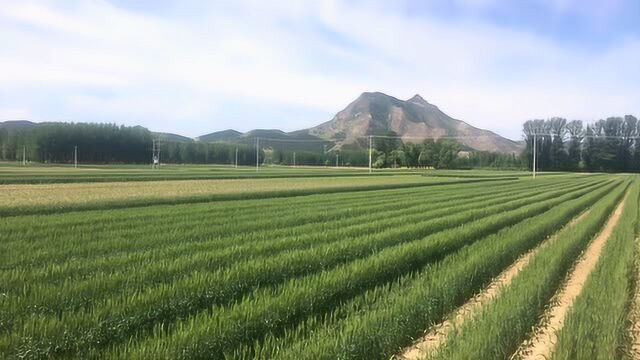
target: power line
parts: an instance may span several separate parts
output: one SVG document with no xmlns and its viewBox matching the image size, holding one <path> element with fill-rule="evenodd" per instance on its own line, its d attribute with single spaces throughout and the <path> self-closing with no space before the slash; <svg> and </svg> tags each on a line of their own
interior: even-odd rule
<svg viewBox="0 0 640 360">
<path fill-rule="evenodd" d="M 421 140 L 456 139 L 472 139 L 489 137 L 490 138 L 502 138 L 516 142 L 523 140 L 513 140 L 497 134 L 481 134 L 483 135 L 463 136 L 451 136 L 447 135 L 439 136 L 409 136 L 371 135 L 367 135 L 350 137 L 350 139 L 363 139 L 376 138 Z M 301 139 L 280 139 L 259 137 L 263 141 L 286 142 L 301 142 L 305 143 L 312 142 L 324 143 L 331 142 L 340 141 L 342 140 L 315 139 L 309 139 L 305 140 Z M 607 135 L 590 135 L 583 134 L 574 137 L 587 138 L 609 138 L 632 139 L 640 139 L 640 136 Z M 530 133 L 524 135 L 531 136 L 535 135 L 538 136 L 550 136 L 554 137 L 559 135 L 551 133 Z M 567 136 L 563 136 L 564 139 Z"/>
<path fill-rule="evenodd" d="M 409 139 L 420 140 L 435 139 L 433 140 L 442 139 L 470 139 L 482 137 L 503 137 L 499 135 L 495 134 L 496 135 L 486 135 L 464 136 L 425 136 L 421 137 L 413 136 L 396 136 L 382 135 L 378 135 L 358 136 L 353 138 L 363 139 L 371 137 L 372 138 L 378 138 L 401 139 Z M 510 141 L 515 141 L 514 139 Z M 511 140 L 506 138 L 504 139 Z"/>
<path fill-rule="evenodd" d="M 329 140 L 311 139 L 307 140 L 299 139 L 279 139 L 269 138 L 259 137 L 259 139 L 265 141 L 284 142 L 305 142 L 303 143 L 310 142 L 333 142 L 333 140 Z"/>
<path fill-rule="evenodd" d="M 569 136 L 569 138 L 586 138 L 607 139 L 640 139 L 640 136 L 634 136 L 612 135 L 578 135 L 576 136 Z M 554 137 L 558 136 L 557 134 L 541 133 L 534 133 L 532 134 L 527 134 L 525 135 L 534 136 L 547 136 Z M 563 138 L 565 138 L 564 135 Z"/>
</svg>

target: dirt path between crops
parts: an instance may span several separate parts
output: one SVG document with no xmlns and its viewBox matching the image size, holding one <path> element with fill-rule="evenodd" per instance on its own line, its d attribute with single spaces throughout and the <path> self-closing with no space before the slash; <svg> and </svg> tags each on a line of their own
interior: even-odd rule
<svg viewBox="0 0 640 360">
<path fill-rule="evenodd" d="M 517 358 L 525 360 L 540 360 L 549 359 L 555 348 L 557 341 L 557 334 L 563 327 L 565 318 L 578 295 L 580 294 L 586 281 L 598 262 L 602 251 L 619 220 L 624 208 L 626 196 L 616 208 L 602 230 L 589 245 L 570 274 L 564 286 L 556 295 L 552 301 L 552 306 L 544 315 L 544 324 L 539 327 L 531 338 L 524 343 L 516 352 L 512 358 Z"/>
<path fill-rule="evenodd" d="M 419 339 L 410 346 L 406 348 L 398 355 L 394 358 L 404 360 L 416 360 L 421 359 L 435 351 L 446 339 L 448 335 L 455 327 L 459 327 L 469 316 L 480 309 L 482 305 L 497 297 L 501 289 L 509 284 L 516 276 L 529 262 L 536 254 L 541 249 L 547 246 L 557 239 L 557 235 L 552 235 L 539 246 L 531 250 L 523 255 L 497 277 L 484 289 L 460 307 L 446 320 L 430 328 L 423 337 Z M 566 227 L 573 226 L 581 221 L 591 210 L 587 210 L 567 224 Z"/>
<path fill-rule="evenodd" d="M 629 358 L 636 360 L 640 360 L 640 279 L 640 265 L 636 264 L 635 273 L 637 283 L 633 299 L 632 298 L 631 312 L 630 316 L 631 324 L 629 332 L 631 343 L 628 349 L 629 351 Z M 640 238 L 636 238 L 634 245 L 637 249 L 640 245 Z"/>
</svg>

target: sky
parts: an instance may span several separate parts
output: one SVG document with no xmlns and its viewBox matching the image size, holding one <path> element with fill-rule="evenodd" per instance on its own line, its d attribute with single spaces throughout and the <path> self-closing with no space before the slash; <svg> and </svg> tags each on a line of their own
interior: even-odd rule
<svg viewBox="0 0 640 360">
<path fill-rule="evenodd" d="M 230 128 L 245 131 L 256 128 L 277 128 L 288 131 L 310 127 L 327 121 L 365 91 L 379 91 L 405 100 L 417 93 L 450 116 L 518 140 L 524 120 L 556 116 L 587 121 L 628 114 L 640 115 L 640 1 L 634 0 L 301 0 L 221 0 L 209 1 L 181 0 L 0 0 L 0 120 L 24 119 L 37 121 L 106 122 L 129 125 L 141 125 L 154 130 L 193 136 Z"/>
</svg>

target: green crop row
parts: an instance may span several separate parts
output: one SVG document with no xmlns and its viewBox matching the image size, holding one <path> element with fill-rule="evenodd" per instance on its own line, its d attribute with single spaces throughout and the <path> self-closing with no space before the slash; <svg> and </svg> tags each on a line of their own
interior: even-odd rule
<svg viewBox="0 0 640 360">
<path fill-rule="evenodd" d="M 40 273 L 33 270 L 18 272 L 14 271 L 3 273 L 0 278 L 4 282 L 3 291 L 37 298 L 39 303 L 47 304 L 49 308 L 62 308 L 54 305 L 63 302 L 68 307 L 73 304 L 73 299 L 82 299 L 76 303 L 85 307 L 100 300 L 103 296 L 117 291 L 122 293 L 129 289 L 134 289 L 142 284 L 146 287 L 160 283 L 172 281 L 193 269 L 207 269 L 211 271 L 228 266 L 237 262 L 265 256 L 274 256 L 285 251 L 301 250 L 313 246 L 341 241 L 357 236 L 361 237 L 374 232 L 379 232 L 399 221 L 398 217 L 378 222 L 372 219 L 374 226 L 365 224 L 332 231 L 322 231 L 321 227 L 316 231 L 303 236 L 292 236 L 279 239 L 274 237 L 271 241 L 258 241 L 222 249 L 209 250 L 202 246 L 188 246 L 183 257 L 163 252 L 156 259 L 133 258 L 138 261 L 132 266 L 125 267 L 114 273 L 113 258 L 107 258 L 99 271 L 86 272 L 85 279 L 75 279 L 68 274 L 78 274 L 84 270 L 71 262 L 66 272 L 55 277 L 47 276 L 43 279 L 36 277 Z M 473 203 L 462 206 L 450 206 L 445 208 L 450 213 L 468 210 L 478 203 Z M 18 295 L 13 300 L 27 309 L 38 305 Z M 484 206 L 494 205 L 499 202 L 505 202 L 504 198 L 491 201 L 482 201 Z M 440 216 L 437 211 L 426 210 L 422 213 L 426 217 L 431 214 L 435 217 Z M 415 221 L 420 221 L 420 217 L 410 213 L 403 217 L 406 221 L 415 216 Z M 36 293 L 55 294 L 53 298 L 40 296 Z M 140 267 L 144 268 L 144 272 L 135 270 Z"/>
<path fill-rule="evenodd" d="M 518 200 L 495 206 L 442 218 L 388 230 L 374 236 L 366 236 L 357 241 L 349 240 L 339 246 L 328 245 L 316 247 L 309 250 L 290 251 L 275 257 L 244 262 L 223 271 L 190 273 L 184 279 L 127 296 L 109 298 L 107 302 L 87 313 L 64 312 L 56 316 L 27 318 L 16 333 L 11 334 L 8 347 L 17 347 L 19 352 L 54 354 L 72 350 L 78 347 L 82 350 L 124 341 L 131 335 L 150 327 L 157 323 L 165 324 L 215 304 L 236 299 L 257 285 L 277 284 L 291 277 L 326 269 L 371 253 L 376 248 L 380 249 L 440 230 L 494 213 L 500 209 L 504 211 L 526 204 L 527 200 Z M 569 198 L 594 190 L 594 185 L 586 187 L 578 192 L 568 194 Z M 559 191 L 545 196 L 549 198 L 557 197 Z M 40 302 L 40 306 L 46 308 L 48 302 Z M 97 282 L 99 291 L 102 282 Z M 555 198 L 551 202 L 562 201 Z M 479 200 L 477 206 L 483 206 Z"/>
<path fill-rule="evenodd" d="M 322 186 L 322 184 L 284 190 L 256 189 L 252 191 L 230 192 L 214 192 L 209 194 L 185 195 L 167 197 L 160 195 L 152 197 L 145 196 L 144 189 L 140 190 L 139 196 L 88 201 L 79 201 L 47 204 L 25 205 L 20 204 L 8 205 L 3 204 L 0 208 L 0 217 L 16 216 L 34 214 L 58 214 L 63 212 L 141 207 L 156 205 L 164 205 L 250 199 L 258 199 L 292 197 L 316 194 L 323 194 L 392 189 L 434 186 L 457 183 L 472 183 L 502 181 L 508 180 L 513 181 L 518 178 L 489 178 L 431 181 L 424 181 L 417 177 L 414 181 L 408 181 L 359 185 Z M 118 188 L 116 184 L 109 192 L 113 195 L 118 193 Z M 73 195 L 73 189 L 66 191 Z"/>
<path fill-rule="evenodd" d="M 359 221 L 356 216 L 373 218 L 379 212 L 393 216 L 393 210 L 402 210 L 417 206 L 430 206 L 434 209 L 452 203 L 461 203 L 465 198 L 469 200 L 491 194 L 510 193 L 513 188 L 526 189 L 525 183 L 518 186 L 495 186 L 492 190 L 471 192 L 474 188 L 463 191 L 454 187 L 431 192 L 408 189 L 404 192 L 392 191 L 393 196 L 382 193 L 379 198 L 368 200 L 361 197 L 351 198 L 352 194 L 345 196 L 342 202 L 337 198 L 333 203 L 318 201 L 321 197 L 317 196 L 304 203 L 287 204 L 280 201 L 250 201 L 250 207 L 243 206 L 236 210 L 237 204 L 222 203 L 196 206 L 181 206 L 177 208 L 147 209 L 135 211 L 129 220 L 125 214 L 133 212 L 119 211 L 125 215 L 111 220 L 103 219 L 97 226 L 90 221 L 71 224 L 62 224 L 45 216 L 45 225 L 20 231 L 27 224 L 24 220 L 16 221 L 12 218 L 3 220 L 6 231 L 1 236 L 8 260 L 0 268 L 8 269 L 64 262 L 68 258 L 94 259 L 105 254 L 114 255 L 114 251 L 129 255 L 137 249 L 149 250 L 154 246 L 179 240 L 181 244 L 196 242 L 207 242 L 226 243 L 227 238 L 242 235 L 252 240 L 277 236 L 290 236 L 299 233 L 307 233 L 317 226 L 325 228 L 342 226 Z M 564 182 L 553 182 L 541 187 L 566 186 Z M 460 191 L 459 195 L 448 195 L 448 191 Z M 103 214 L 92 213 L 90 217 L 94 218 Z M 63 215 L 55 218 L 67 220 Z M 57 249 L 53 244 L 61 244 Z M 73 233 L 69 234 L 69 226 Z"/>
<path fill-rule="evenodd" d="M 506 228 L 447 257 L 442 261 L 428 266 L 407 285 L 383 296 L 378 296 L 379 300 L 364 310 L 358 308 L 351 314 L 343 315 L 344 320 L 334 321 L 330 316 L 325 325 L 309 330 L 301 328 L 288 334 L 272 334 L 262 345 L 238 350 L 234 356 L 287 359 L 387 359 L 406 346 L 427 327 L 438 322 L 487 284 L 522 253 L 534 247 L 581 212 L 614 188 L 606 187 L 579 198 L 564 201 L 548 211 L 532 217 L 516 225 Z M 604 202 L 612 202 L 611 195 Z M 287 341 L 278 341 L 281 336 Z"/>
<path fill-rule="evenodd" d="M 579 191 L 570 194 L 552 196 L 549 200 L 536 202 L 536 196 L 532 197 L 534 204 L 502 212 L 487 208 L 490 216 L 464 224 L 463 226 L 384 250 L 370 257 L 348 263 L 330 271 L 299 279 L 293 279 L 274 289 L 259 289 L 240 303 L 227 307 L 214 308 L 207 312 L 202 312 L 186 321 L 167 329 L 156 328 L 154 336 L 125 356 L 137 358 L 171 358 L 175 357 L 194 358 L 211 358 L 242 345 L 263 337 L 270 332 L 278 332 L 295 325 L 310 316 L 323 314 L 366 290 L 383 284 L 416 270 L 498 230 L 548 210 L 560 203 L 587 193 Z"/>
<path fill-rule="evenodd" d="M 59 285 L 58 279 L 70 280 L 77 278 L 94 276 L 95 269 L 113 278 L 115 271 L 129 272 L 129 265 L 150 262 L 156 263 L 155 277 L 163 277 L 162 273 L 170 270 L 171 265 L 163 264 L 163 260 L 169 259 L 174 262 L 182 257 L 191 257 L 183 264 L 194 269 L 200 260 L 212 265 L 234 262 L 249 256 L 273 255 L 279 251 L 292 250 L 318 244 L 320 240 L 330 241 L 366 235 L 396 225 L 400 218 L 406 222 L 419 221 L 426 218 L 441 216 L 441 210 L 447 209 L 448 213 L 460 212 L 473 208 L 476 201 L 482 201 L 485 206 L 498 204 L 509 199 L 514 200 L 547 191 L 552 187 L 556 191 L 565 188 L 559 184 L 552 183 L 532 191 L 513 189 L 509 195 L 498 195 L 496 190 L 473 194 L 460 194 L 461 198 L 442 196 L 417 197 L 412 193 L 413 200 L 398 197 L 397 201 L 387 201 L 378 206 L 366 206 L 347 213 L 339 210 L 334 211 L 342 214 L 340 219 L 327 215 L 327 220 L 298 226 L 290 226 L 239 235 L 230 230 L 228 235 L 212 238 L 206 221 L 200 220 L 199 232 L 186 230 L 193 228 L 191 221 L 185 226 L 180 224 L 180 231 L 174 233 L 185 236 L 182 241 L 163 246 L 157 246 L 144 240 L 151 239 L 157 240 L 157 235 L 138 233 L 134 248 L 124 252 L 119 245 L 119 253 L 98 257 L 94 254 L 100 252 L 95 249 L 91 249 L 92 256 L 58 265 L 59 260 L 76 255 L 63 247 L 59 252 L 46 252 L 47 258 L 38 257 L 32 266 L 15 268 L 0 274 L 0 288 L 10 292 L 12 287 L 23 287 L 25 283 L 45 281 L 53 285 Z M 99 238 L 92 238 L 94 242 L 99 241 L 101 246 L 121 237 L 122 228 L 115 231 L 102 231 Z M 304 215 L 303 223 L 314 214 L 299 208 L 298 216 Z M 37 250 L 25 251 L 13 248 L 16 252 L 29 254 L 32 260 Z M 210 241 L 191 241 L 195 238 L 208 238 Z M 43 263 L 48 265 L 42 268 L 34 265 Z M 152 234 L 165 234 L 162 229 Z M 586 186 L 578 184 L 574 189 Z M 381 211 L 385 217 L 380 220 Z"/>
<path fill-rule="evenodd" d="M 56 172 L 20 170 L 13 173 L 4 171 L 0 173 L 0 184 L 45 184 L 64 183 L 111 182 L 184 180 L 236 179 L 260 178 L 264 179 L 297 178 L 349 177 L 354 176 L 391 176 L 420 174 L 417 170 L 377 171 L 371 174 L 362 170 L 354 170 L 348 171 L 322 168 L 298 170 L 292 169 L 280 169 L 273 171 L 266 169 L 256 172 L 254 168 L 246 168 L 239 170 L 228 168 L 224 170 L 208 171 L 203 170 L 197 171 L 182 171 L 170 170 L 152 171 L 148 168 L 135 171 L 92 171 L 68 168 Z M 491 177 L 502 177 L 522 175 L 527 173 L 503 173 L 498 173 Z M 475 177 L 473 171 L 468 171 L 467 177 Z"/>
<path fill-rule="evenodd" d="M 625 358 L 627 315 L 629 310 L 634 282 L 634 263 L 636 252 L 632 251 L 637 235 L 636 230 L 640 200 L 640 182 L 636 181 L 629 194 L 624 211 L 605 248 L 596 268 L 585 284 L 581 294 L 574 303 L 558 336 L 558 340 L 553 359 L 590 359 L 595 360 L 604 359 Z"/>
<path fill-rule="evenodd" d="M 562 232 L 559 236 L 559 241 L 554 242 L 551 246 L 541 249 L 525 268 L 518 275 L 496 300 L 486 305 L 478 315 L 467 321 L 451 335 L 445 345 L 433 358 L 438 359 L 461 359 L 465 358 L 504 359 L 510 357 L 531 332 L 543 314 L 549 302 L 563 281 L 566 275 L 581 252 L 602 227 L 624 194 L 627 186 L 622 186 L 607 196 L 606 200 L 594 206 L 589 214 L 581 221 L 580 225 Z"/>
<path fill-rule="evenodd" d="M 515 192 L 511 195 L 501 196 L 488 200 L 489 195 L 481 197 L 476 201 L 442 202 L 432 205 L 433 209 L 429 209 L 429 204 L 415 209 L 406 209 L 395 218 L 391 217 L 384 221 L 377 221 L 374 215 L 365 224 L 355 225 L 351 228 L 338 228 L 334 231 L 323 231 L 326 225 L 322 223 L 306 236 L 292 236 L 281 238 L 273 235 L 269 241 L 260 240 L 246 244 L 239 243 L 237 238 L 231 237 L 225 238 L 222 243 L 229 246 L 225 248 L 217 247 L 209 251 L 202 246 L 197 247 L 187 246 L 184 258 L 177 257 L 173 254 L 162 253 L 160 257 L 143 262 L 140 257 L 136 257 L 137 265 L 145 270 L 135 272 L 136 268 L 125 268 L 116 274 L 110 266 L 113 262 L 114 258 L 106 258 L 105 267 L 99 268 L 99 273 L 92 272 L 87 274 L 86 280 L 76 280 L 64 274 L 59 278 L 46 277 L 46 282 L 34 282 L 34 269 L 3 272 L 0 278 L 4 284 L 1 288 L 7 293 L 18 293 L 9 304 L 12 312 L 20 314 L 15 304 L 19 304 L 24 308 L 36 308 L 43 312 L 46 308 L 55 309 L 69 308 L 75 304 L 86 307 L 102 298 L 101 294 L 121 292 L 128 286 L 148 285 L 175 280 L 176 276 L 187 273 L 193 269 L 207 269 L 211 271 L 242 260 L 255 259 L 261 256 L 273 256 L 281 252 L 298 250 L 353 238 L 362 238 L 374 232 L 380 232 L 398 222 L 399 217 L 409 223 L 420 223 L 425 219 L 438 218 L 448 214 L 453 214 L 483 206 L 503 204 L 505 201 L 526 198 L 545 191 L 544 187 L 536 192 L 527 191 Z M 68 272 L 76 273 L 80 272 L 75 263 L 71 263 Z M 544 195 L 551 196 L 561 193 L 562 187 Z M 33 303 L 29 298 L 37 299 L 37 303 Z M 88 262 L 96 261 L 89 257 Z M 211 245 L 210 241 L 202 245 Z M 51 272 L 45 270 L 45 276 Z M 435 220 L 428 220 L 435 224 Z"/>
</svg>

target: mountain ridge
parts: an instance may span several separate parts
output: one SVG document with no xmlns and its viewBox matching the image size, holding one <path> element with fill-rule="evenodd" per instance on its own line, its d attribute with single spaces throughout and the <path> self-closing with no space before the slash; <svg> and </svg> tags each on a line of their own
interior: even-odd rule
<svg viewBox="0 0 640 360">
<path fill-rule="evenodd" d="M 269 146 L 291 142 L 293 147 L 301 148 L 304 142 L 315 143 L 327 149 L 357 148 L 364 146 L 367 137 L 395 133 L 405 142 L 421 142 L 427 139 L 453 138 L 462 144 L 465 149 L 506 153 L 520 153 L 524 147 L 521 143 L 501 136 L 491 131 L 475 127 L 463 121 L 451 117 L 417 93 L 406 101 L 380 92 L 364 92 L 337 114 L 333 118 L 314 127 L 287 132 L 277 129 L 256 129 L 245 132 L 229 129 L 213 132 L 192 138 L 172 133 L 151 131 L 153 136 L 164 141 L 187 142 L 223 142 L 249 144 L 255 142 L 256 138 L 261 138 L 264 145 Z M 37 123 L 26 120 L 11 120 L 0 123 L 0 128 L 18 130 L 32 128 L 44 123 Z"/>
<path fill-rule="evenodd" d="M 336 141 L 336 146 L 340 147 L 344 145 L 356 143 L 357 139 L 366 137 L 370 135 L 383 135 L 391 131 L 395 133 L 406 142 L 420 142 L 426 139 L 454 138 L 467 147 L 474 150 L 507 153 L 519 153 L 522 149 L 522 144 L 503 137 L 491 131 L 477 128 L 465 122 L 451 117 L 444 113 L 435 105 L 431 104 L 418 94 L 405 101 L 379 92 L 365 92 L 335 115 L 332 119 L 317 126 L 308 129 L 309 133 L 323 139 Z"/>
</svg>

